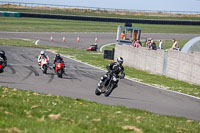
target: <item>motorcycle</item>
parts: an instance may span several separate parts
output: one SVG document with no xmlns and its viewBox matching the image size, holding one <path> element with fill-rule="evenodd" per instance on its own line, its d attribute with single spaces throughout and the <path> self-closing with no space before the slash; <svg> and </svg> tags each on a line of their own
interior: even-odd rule
<svg viewBox="0 0 200 133">
<path fill-rule="evenodd" d="M 6 63 L 1 57 L 0 59 L 0 73 L 3 72 L 4 67 L 5 69 Z"/>
<path fill-rule="evenodd" d="M 107 78 L 107 79 L 106 79 L 102 82 L 101 82 L 100 86 L 97 87 L 95 91 L 95 94 L 98 96 L 102 94 L 103 92 L 104 94 L 105 95 L 103 96 L 108 97 L 117 86 L 117 84 L 119 80 L 119 78 L 117 78 L 117 76 L 111 72 Z M 109 76 L 110 78 L 109 80 L 108 78 Z"/>
<path fill-rule="evenodd" d="M 40 63 L 41 69 L 45 75 L 47 73 L 48 65 L 48 59 L 46 58 L 41 58 Z"/>
<path fill-rule="evenodd" d="M 62 76 L 64 72 L 64 65 L 62 61 L 60 60 L 59 59 L 56 63 L 55 70 L 59 78 L 62 78 Z"/>
<path fill-rule="evenodd" d="M 3 67 L 1 61 L 0 64 L 0 73 L 3 72 Z"/>
<path fill-rule="evenodd" d="M 87 49 L 87 51 L 97 51 L 98 48 L 97 45 L 90 45 Z"/>
</svg>

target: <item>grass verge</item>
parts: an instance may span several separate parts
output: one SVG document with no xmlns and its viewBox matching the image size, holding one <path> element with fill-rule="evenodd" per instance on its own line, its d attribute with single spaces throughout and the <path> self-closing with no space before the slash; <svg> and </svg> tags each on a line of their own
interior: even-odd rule
<svg viewBox="0 0 200 133">
<path fill-rule="evenodd" d="M 103 22 L 85 21 L 69 20 L 49 19 L 29 18 L 18 18 L 0 17 L 0 31 L 6 32 L 114 32 L 116 33 L 118 25 L 124 25 L 124 23 L 119 23 Z M 162 25 L 142 24 L 133 24 L 133 27 L 137 27 L 141 28 L 143 33 L 173 33 L 192 34 L 200 34 L 200 26 L 195 26 L 175 25 Z"/>
<path fill-rule="evenodd" d="M 139 70 L 125 66 L 125 69 L 126 75 L 132 78 L 140 81 L 144 83 L 146 83 L 162 88 L 172 90 L 183 93 L 198 97 L 200 97 L 200 86 L 198 85 L 191 84 L 186 82 L 177 80 L 164 76 L 153 74 L 140 70 Z M 47 49 L 53 49 L 62 54 L 66 55 L 70 57 L 81 61 L 86 62 L 89 64 L 103 68 L 105 68 L 108 64 L 112 62 L 112 60 L 103 59 L 103 55 L 98 52 L 95 52 L 78 49 L 63 48 L 34 45 L 34 43 L 30 41 L 21 40 L 11 39 L 0 39 L 0 45 L 9 45 L 20 46 L 33 47 Z M 111 45 L 113 46 L 108 47 L 108 49 L 111 49 L 115 46 Z"/>
<path fill-rule="evenodd" d="M 200 123 L 190 120 L 184 118 L 169 116 L 162 116 L 144 111 L 133 109 L 129 109 L 125 107 L 121 106 L 110 106 L 106 105 L 98 104 L 94 102 L 90 102 L 80 99 L 75 99 L 64 97 L 41 94 L 35 92 L 13 89 L 5 87 L 0 87 L 0 132 L 33 133 L 37 132 L 56 133 L 106 133 L 110 132 L 115 133 L 127 133 L 131 132 L 140 133 L 170 133 L 183 133 L 181 132 L 188 133 L 198 133 L 200 129 Z"/>
</svg>

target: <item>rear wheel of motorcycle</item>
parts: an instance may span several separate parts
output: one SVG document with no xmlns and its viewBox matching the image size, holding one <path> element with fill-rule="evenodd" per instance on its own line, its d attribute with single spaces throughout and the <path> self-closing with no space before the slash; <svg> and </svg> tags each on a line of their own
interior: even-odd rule
<svg viewBox="0 0 200 133">
<path fill-rule="evenodd" d="M 46 74 L 47 72 L 47 65 L 43 65 L 43 73 Z"/>
<path fill-rule="evenodd" d="M 61 78 L 62 78 L 62 70 L 60 68 L 57 73 L 58 77 Z"/>
<path fill-rule="evenodd" d="M 112 93 L 114 86 L 112 83 L 111 86 L 110 85 L 107 91 L 106 90 L 104 94 L 105 96 L 106 97 L 107 97 Z"/>
<path fill-rule="evenodd" d="M 101 95 L 101 91 L 100 93 L 99 88 L 96 88 L 95 93 L 97 96 Z"/>
</svg>

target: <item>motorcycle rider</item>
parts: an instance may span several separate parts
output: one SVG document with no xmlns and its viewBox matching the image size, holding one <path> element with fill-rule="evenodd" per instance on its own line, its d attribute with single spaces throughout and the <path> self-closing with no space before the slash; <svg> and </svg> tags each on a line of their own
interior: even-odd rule
<svg viewBox="0 0 200 133">
<path fill-rule="evenodd" d="M 56 58 L 55 56 L 54 61 L 53 67 L 55 71 L 55 69 L 56 63 L 59 59 L 63 64 L 65 68 L 65 65 L 63 59 L 60 55 L 61 54 L 56 54 Z"/>
<path fill-rule="evenodd" d="M 7 57 L 5 56 L 5 52 L 2 50 L 0 50 L 0 60 L 4 61 L 3 62 L 2 67 L 3 65 L 3 68 L 7 66 Z"/>
<path fill-rule="evenodd" d="M 41 54 L 38 56 L 38 64 L 40 67 L 40 61 L 42 58 L 46 58 L 49 62 L 49 57 L 47 56 L 43 50 L 39 53 Z"/>
<path fill-rule="evenodd" d="M 105 85 L 107 81 L 109 81 L 111 77 L 110 76 L 111 74 L 110 73 L 114 74 L 116 77 L 116 78 L 120 78 L 123 79 L 125 77 L 124 68 L 122 65 L 123 63 L 123 59 L 124 58 L 121 57 L 117 58 L 117 62 L 114 62 L 110 64 L 106 67 L 108 70 L 108 72 L 103 76 L 101 78 L 100 82 L 98 84 L 98 89 L 101 85 L 103 81 L 104 85 Z M 117 83 L 116 86 L 114 88 L 118 87 L 117 86 Z M 119 74 L 119 73 L 121 73 L 120 77 Z"/>
</svg>

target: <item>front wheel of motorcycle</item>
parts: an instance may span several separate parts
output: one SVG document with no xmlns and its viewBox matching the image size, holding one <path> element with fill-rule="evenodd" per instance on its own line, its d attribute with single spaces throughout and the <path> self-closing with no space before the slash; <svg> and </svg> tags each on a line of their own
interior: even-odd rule
<svg viewBox="0 0 200 133">
<path fill-rule="evenodd" d="M 106 91 L 105 90 L 104 96 L 107 97 L 111 94 L 114 88 L 113 82 Z"/>
<path fill-rule="evenodd" d="M 98 87 L 97 87 L 95 91 L 95 93 L 97 96 L 101 95 L 101 93 Z"/>
<path fill-rule="evenodd" d="M 62 70 L 60 68 L 57 73 L 58 77 L 61 78 L 62 78 Z"/>
<path fill-rule="evenodd" d="M 43 65 L 43 73 L 46 74 L 47 72 L 47 65 Z"/>
</svg>

